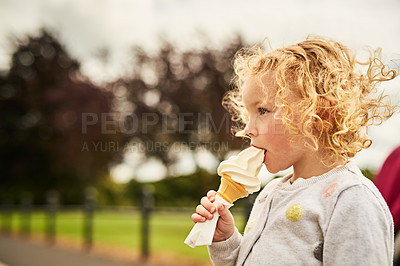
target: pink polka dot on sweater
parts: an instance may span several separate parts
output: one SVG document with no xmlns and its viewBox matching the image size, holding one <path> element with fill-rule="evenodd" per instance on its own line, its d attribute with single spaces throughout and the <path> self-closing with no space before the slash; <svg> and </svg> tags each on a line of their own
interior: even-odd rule
<svg viewBox="0 0 400 266">
<path fill-rule="evenodd" d="M 328 197 L 332 196 L 332 195 L 336 190 L 338 187 L 338 183 L 335 182 L 329 185 L 324 189 L 322 193 L 323 197 Z"/>
</svg>

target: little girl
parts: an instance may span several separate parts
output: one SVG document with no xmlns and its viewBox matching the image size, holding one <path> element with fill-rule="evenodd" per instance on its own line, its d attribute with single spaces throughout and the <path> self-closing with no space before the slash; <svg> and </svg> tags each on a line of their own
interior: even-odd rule
<svg viewBox="0 0 400 266">
<path fill-rule="evenodd" d="M 233 119 L 245 125 L 243 133 L 251 139 L 251 145 L 265 150 L 264 163 L 269 172 L 275 173 L 293 166 L 293 173 L 271 182 L 258 194 L 243 236 L 236 229 L 232 215 L 224 205 L 213 206 L 216 191 L 209 191 L 197 207 L 191 219 L 196 223 L 212 219 L 214 213 L 218 210 L 220 216 L 209 252 L 213 265 L 391 265 L 393 256 L 393 221 L 385 201 L 371 181 L 364 177 L 356 165 L 348 161 L 359 151 L 370 146 L 372 142 L 364 133 L 368 126 L 379 123 L 393 115 L 394 109 L 382 94 L 376 97 L 377 84 L 392 79 L 398 74 L 393 70 L 388 71 L 379 58 L 379 51 L 372 52 L 368 64 L 359 63 L 346 47 L 339 43 L 314 36 L 298 44 L 268 52 L 259 47 L 243 49 L 235 56 L 236 87 L 225 96 L 224 104 L 233 115 Z M 366 74 L 358 73 L 356 67 L 365 65 Z"/>
</svg>

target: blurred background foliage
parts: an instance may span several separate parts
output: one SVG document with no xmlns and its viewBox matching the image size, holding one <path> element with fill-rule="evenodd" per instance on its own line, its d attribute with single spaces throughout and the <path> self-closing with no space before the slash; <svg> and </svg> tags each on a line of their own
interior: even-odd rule
<svg viewBox="0 0 400 266">
<path fill-rule="evenodd" d="M 44 199 L 45 191 L 52 189 L 59 189 L 68 202 L 81 197 L 81 189 L 103 178 L 106 171 L 108 162 L 113 158 L 111 153 L 100 153 L 82 152 L 82 141 L 105 140 L 115 140 L 119 138 L 118 134 L 110 135 L 103 135 L 99 129 L 100 124 L 85 135 L 81 133 L 81 114 L 85 112 L 101 113 L 111 111 L 112 93 L 101 89 L 79 75 L 79 62 L 71 58 L 60 43 L 49 32 L 43 31 L 40 37 L 29 37 L 16 43 L 15 51 L 12 57 L 12 64 L 8 73 L 0 77 L 0 154 L 1 179 L 1 193 L 17 195 L 26 191 L 34 194 L 34 198 L 41 203 Z"/>
<path fill-rule="evenodd" d="M 18 202 L 21 195 L 31 192 L 35 203 L 44 203 L 46 192 L 51 189 L 59 190 L 62 204 L 81 204 L 85 188 L 89 186 L 97 188 L 99 204 L 138 204 L 142 184 L 134 179 L 125 184 L 115 184 L 110 175 L 110 167 L 123 161 L 126 145 L 139 145 L 149 147 L 158 142 L 164 145 L 162 149 L 144 148 L 143 158 L 158 158 L 167 168 L 166 178 L 154 184 L 156 205 L 193 205 L 209 188 L 216 188 L 219 182 L 214 172 L 205 170 L 197 163 L 195 172 L 178 178 L 170 170 L 177 161 L 179 150 L 171 151 L 174 144 L 184 145 L 193 153 L 202 148 L 211 149 L 208 143 L 215 142 L 229 143 L 229 149 L 214 149 L 209 151 L 220 161 L 230 150 L 243 148 L 243 141 L 234 138 L 230 132 L 231 122 L 221 103 L 224 92 L 228 89 L 233 72 L 231 62 L 234 53 L 244 45 L 239 36 L 219 49 L 209 49 L 181 51 L 165 41 L 157 53 L 149 54 L 139 47 L 133 47 L 130 75 L 106 84 L 95 84 L 80 73 L 80 62 L 70 56 L 55 34 L 43 29 L 39 35 L 11 40 L 15 45 L 9 72 L 0 74 L 0 194 L 2 198 L 13 197 L 13 201 Z M 109 146 L 102 149 L 88 148 L 93 143 L 117 143 L 117 148 Z M 191 120 L 187 123 L 178 123 L 180 114 L 187 114 Z M 89 114 L 98 121 L 89 125 L 84 114 Z"/>
</svg>

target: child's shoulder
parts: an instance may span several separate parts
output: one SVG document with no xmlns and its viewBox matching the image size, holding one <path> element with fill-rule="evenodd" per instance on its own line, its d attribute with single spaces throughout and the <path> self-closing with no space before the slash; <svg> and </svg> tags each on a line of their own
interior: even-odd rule
<svg viewBox="0 0 400 266">
<path fill-rule="evenodd" d="M 340 171 L 339 174 L 335 175 L 334 178 L 338 184 L 338 189 L 340 186 L 340 190 L 344 190 L 356 187 L 361 187 L 365 188 L 370 191 L 374 194 L 379 193 L 376 187 L 371 180 L 364 176 L 358 166 L 351 162 L 350 162 L 343 167 L 343 171 Z"/>
<path fill-rule="evenodd" d="M 342 174 L 336 176 L 337 187 L 336 196 L 336 201 L 346 199 L 346 201 L 350 201 L 354 204 L 357 203 L 354 201 L 360 202 L 364 201 L 370 204 L 374 204 L 381 207 L 386 213 L 387 205 L 381 194 L 377 188 L 372 181 L 363 175 L 361 171 L 356 165 L 352 163 L 348 163 L 345 167 L 346 171 L 343 171 Z"/>
</svg>

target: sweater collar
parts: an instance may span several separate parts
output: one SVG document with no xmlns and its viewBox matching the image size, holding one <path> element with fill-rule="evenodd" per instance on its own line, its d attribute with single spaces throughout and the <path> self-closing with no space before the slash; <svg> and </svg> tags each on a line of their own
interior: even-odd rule
<svg viewBox="0 0 400 266">
<path fill-rule="evenodd" d="M 332 176 L 339 175 L 342 173 L 349 171 L 353 172 L 357 172 L 357 167 L 351 162 L 350 162 L 346 164 L 346 165 L 331 169 L 331 170 L 321 175 L 317 176 L 313 176 L 309 178 L 305 179 L 303 178 L 299 178 L 294 181 L 292 185 L 290 182 L 290 178 L 292 177 L 293 173 L 287 175 L 283 177 L 280 184 L 279 185 L 280 187 L 288 190 L 292 190 L 297 188 L 302 187 L 308 186 L 319 182 L 328 178 Z"/>
</svg>

